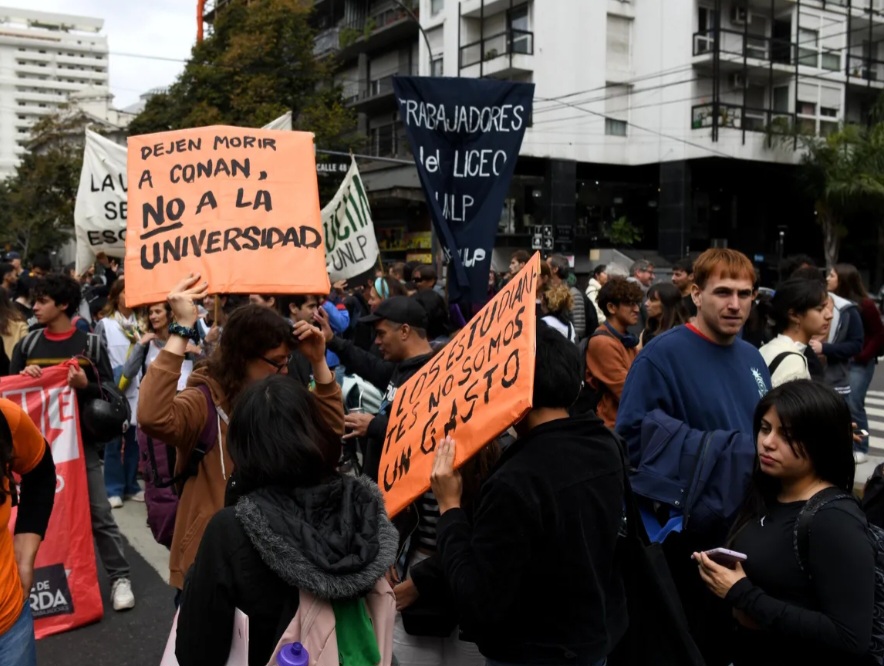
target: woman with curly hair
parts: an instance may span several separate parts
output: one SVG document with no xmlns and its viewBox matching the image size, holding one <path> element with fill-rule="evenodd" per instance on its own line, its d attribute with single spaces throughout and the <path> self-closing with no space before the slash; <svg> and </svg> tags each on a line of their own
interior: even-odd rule
<svg viewBox="0 0 884 666">
<path fill-rule="evenodd" d="M 621 277 L 610 279 L 599 291 L 598 302 L 606 316 L 606 320 L 589 338 L 586 351 L 586 385 L 594 389 L 597 415 L 612 429 L 615 424 L 621 396 L 628 372 L 638 352 L 639 339 L 627 331 L 638 322 L 642 291 L 638 284 Z"/>
<path fill-rule="evenodd" d="M 550 287 L 541 294 L 541 309 L 544 315 L 541 320 L 572 342 L 577 343 L 576 331 L 571 319 L 571 315 L 573 307 L 573 298 L 568 287 L 563 283 Z"/>
</svg>

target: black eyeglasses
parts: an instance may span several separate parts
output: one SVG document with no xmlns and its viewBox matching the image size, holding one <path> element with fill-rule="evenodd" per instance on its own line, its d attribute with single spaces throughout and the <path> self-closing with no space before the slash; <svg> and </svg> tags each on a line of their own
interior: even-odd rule
<svg viewBox="0 0 884 666">
<path fill-rule="evenodd" d="M 275 368 L 277 374 L 281 373 L 283 369 L 287 367 L 292 358 L 292 354 L 289 354 L 286 358 L 282 363 L 278 363 L 272 360 L 262 356 L 261 359 L 267 363 Z"/>
</svg>

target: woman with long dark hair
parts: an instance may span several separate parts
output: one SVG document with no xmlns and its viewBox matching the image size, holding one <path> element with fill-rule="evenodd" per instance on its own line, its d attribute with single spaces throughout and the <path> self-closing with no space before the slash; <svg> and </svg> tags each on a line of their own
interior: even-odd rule
<svg viewBox="0 0 884 666">
<path fill-rule="evenodd" d="M 841 297 L 856 304 L 859 309 L 863 327 L 863 343 L 861 351 L 851 360 L 849 368 L 849 378 L 850 392 L 848 401 L 857 427 L 868 430 L 868 419 L 865 407 L 865 399 L 875 371 L 878 355 L 884 352 L 884 326 L 881 319 L 881 314 L 874 300 L 870 298 L 856 267 L 850 264 L 836 264 L 831 270 L 827 279 L 829 290 Z M 869 448 L 869 437 L 863 437 L 860 441 L 855 443 L 855 456 L 858 462 L 862 462 L 866 459 Z"/>
<path fill-rule="evenodd" d="M 693 553 L 702 579 L 713 593 L 729 602 L 739 623 L 734 665 L 831 664 L 854 666 L 876 663 L 869 657 L 875 585 L 875 556 L 867 534 L 867 519 L 852 495 L 855 471 L 853 456 L 851 415 L 844 399 L 827 386 L 808 380 L 795 380 L 773 389 L 759 402 L 754 418 L 757 459 L 745 506 L 735 524 L 727 547 L 748 556 L 744 563 L 732 569 L 713 561 L 706 553 Z M 810 517 L 810 539 L 805 542 L 796 534 L 796 522 L 811 498 L 816 503 L 836 492 L 845 495 L 822 506 Z M 799 552 L 799 543 L 807 544 L 806 552 Z"/>
<path fill-rule="evenodd" d="M 298 609 L 300 589 L 333 604 L 338 620 L 338 645 L 344 635 L 342 622 L 348 618 L 346 639 L 363 650 L 346 663 L 390 663 L 394 607 L 393 592 L 383 577 L 397 557 L 398 533 L 387 517 L 381 492 L 367 477 L 341 476 L 328 467 L 324 451 L 338 444 L 340 436 L 328 426 L 317 411 L 314 396 L 299 383 L 285 377 L 271 376 L 247 386 L 239 397 L 230 420 L 227 444 L 235 468 L 236 492 L 228 494 L 228 504 L 209 520 L 182 596 L 175 653 L 181 666 L 222 666 L 228 659 L 236 608 L 249 617 L 249 664 L 269 664 L 283 630 Z M 369 617 L 362 599 L 371 593 L 386 597 L 386 614 Z"/>
<path fill-rule="evenodd" d="M 640 337 L 640 348 L 647 344 L 651 339 L 664 332 L 687 322 L 688 317 L 684 307 L 680 291 L 674 284 L 667 282 L 653 284 L 648 290 L 645 305 L 647 316 L 645 325 Z"/>
<path fill-rule="evenodd" d="M 247 386 L 270 375 L 287 374 L 289 358 L 295 346 L 310 361 L 316 385 L 314 405 L 322 419 L 339 434 L 343 435 L 343 412 L 341 392 L 326 362 L 324 341 L 317 329 L 305 322 L 299 322 L 293 327 L 274 311 L 257 305 L 241 306 L 230 315 L 219 343 L 206 365 L 194 371 L 185 390 L 177 392 L 188 342 L 200 339 L 195 328 L 198 314 L 194 302 L 206 297 L 208 286 L 192 275 L 180 282 L 168 296 L 174 319 L 169 328 L 169 339 L 142 379 L 139 424 L 147 435 L 175 447 L 177 451 L 177 473 L 185 470 L 211 414 L 218 430 L 217 444 L 202 457 L 195 474 L 186 480 L 180 493 L 170 557 L 170 585 L 179 590 L 183 589 L 184 575 L 193 562 L 204 530 L 210 518 L 223 507 L 225 490 L 234 465 L 226 444 L 228 417 L 237 398 Z M 329 468 L 334 468 L 340 456 L 340 441 L 323 453 Z"/>
<path fill-rule="evenodd" d="M 777 337 L 762 346 L 760 352 L 770 370 L 772 386 L 776 387 L 788 381 L 812 378 L 806 351 L 811 339 L 825 330 L 832 317 L 832 312 L 828 307 L 828 295 L 821 281 L 792 278 L 779 285 L 770 303 L 769 316 L 773 323 Z"/>
</svg>

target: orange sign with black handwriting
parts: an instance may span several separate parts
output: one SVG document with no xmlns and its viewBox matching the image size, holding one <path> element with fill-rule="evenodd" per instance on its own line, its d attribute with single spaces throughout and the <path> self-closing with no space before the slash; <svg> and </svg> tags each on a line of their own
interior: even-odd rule
<svg viewBox="0 0 884 666">
<path fill-rule="evenodd" d="M 533 391 L 536 335 L 536 296 L 540 270 L 540 256 L 536 253 L 522 271 L 512 280 L 439 352 L 416 374 L 398 389 L 391 407 L 379 472 L 379 484 L 384 494 L 387 511 L 392 517 L 430 488 L 430 475 L 437 446 L 447 434 L 457 440 L 455 466 L 459 467 L 527 413 L 531 409 Z"/>
<path fill-rule="evenodd" d="M 126 234 L 126 300 L 129 307 L 163 301 L 172 287 L 189 272 L 199 273 L 208 281 L 210 293 L 324 294 L 329 291 L 315 164 L 312 133 L 214 126 L 130 137 L 128 141 L 128 218 Z"/>
</svg>

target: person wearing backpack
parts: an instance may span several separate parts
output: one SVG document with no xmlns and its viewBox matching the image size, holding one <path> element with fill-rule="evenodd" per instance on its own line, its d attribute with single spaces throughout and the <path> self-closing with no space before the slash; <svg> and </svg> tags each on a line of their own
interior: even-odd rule
<svg viewBox="0 0 884 666">
<path fill-rule="evenodd" d="M 242 392 L 229 424 L 228 451 L 236 470 L 236 492 L 230 492 L 228 505 L 213 516 L 206 527 L 194 564 L 187 576 L 178 616 L 176 654 L 180 666 L 223 666 L 228 658 L 236 608 L 249 616 L 248 654 L 250 664 L 268 664 L 289 635 L 305 645 L 312 663 L 391 664 L 395 598 L 384 576 L 395 560 L 399 535 L 388 519 L 379 487 L 364 477 L 338 475 L 323 452 L 337 445 L 340 437 L 321 417 L 314 397 L 298 383 L 274 375 L 254 383 Z M 310 625 L 307 616 L 317 612 L 317 619 Z M 311 613 L 302 612 L 301 605 L 313 607 Z"/>
<path fill-rule="evenodd" d="M 142 334 L 141 324 L 132 309 L 126 305 L 125 279 L 121 277 L 114 282 L 110 290 L 107 302 L 95 327 L 95 334 L 100 337 L 107 351 L 116 384 L 125 394 L 131 409 L 130 427 L 122 437 L 117 437 L 105 444 L 104 457 L 104 475 L 110 504 L 114 509 L 123 507 L 123 499 L 144 502 L 144 493 L 137 481 L 139 454 L 136 436 L 138 396 L 140 375 L 126 379 L 122 373 L 126 362 L 132 354 Z"/>
<path fill-rule="evenodd" d="M 850 411 L 844 399 L 825 384 L 797 379 L 771 390 L 759 403 L 754 415 L 757 463 L 743 510 L 735 523 L 726 546 L 747 556 L 746 561 L 732 569 L 715 562 L 705 553 L 694 553 L 700 576 L 712 592 L 732 606 L 738 626 L 734 639 L 735 665 L 768 666 L 787 664 L 834 664 L 852 666 L 881 663 L 884 647 L 876 584 L 876 559 L 880 556 L 865 516 L 852 495 L 855 472 Z"/>
<path fill-rule="evenodd" d="M 610 429 L 615 426 L 620 399 L 629 370 L 638 352 L 638 338 L 628 333 L 629 328 L 638 322 L 642 291 L 637 285 L 622 278 L 615 277 L 609 280 L 599 291 L 598 301 L 606 316 L 605 323 L 598 327 L 589 338 L 585 355 L 585 383 L 595 392 L 596 412 Z"/>
<path fill-rule="evenodd" d="M 316 409 L 331 429 L 343 436 L 343 411 L 341 390 L 327 366 L 324 341 L 317 329 L 305 322 L 297 322 L 293 328 L 275 311 L 255 305 L 245 305 L 233 311 L 225 323 L 224 333 L 205 366 L 194 371 L 185 389 L 179 393 L 178 389 L 188 341 L 198 342 L 196 301 L 206 297 L 208 285 L 192 274 L 175 286 L 168 297 L 174 320 L 169 327 L 169 338 L 142 380 L 139 407 L 139 424 L 146 435 L 174 446 L 177 452 L 176 474 L 186 474 L 179 496 L 170 556 L 170 585 L 177 590 L 183 589 L 184 575 L 194 561 L 207 522 L 223 507 L 226 487 L 234 468 L 226 443 L 229 415 L 236 399 L 247 386 L 270 375 L 287 374 L 287 364 L 295 347 L 311 361 L 315 383 Z M 206 451 L 197 447 L 210 420 L 215 422 L 215 444 Z M 327 459 L 337 465 L 342 450 L 339 442 L 323 451 Z"/>
<path fill-rule="evenodd" d="M 793 278 L 779 284 L 771 301 L 770 317 L 773 321 L 777 336 L 759 349 L 770 371 L 772 387 L 776 387 L 786 382 L 801 379 L 811 379 L 807 358 L 805 352 L 813 336 L 820 335 L 832 319 L 832 313 L 827 307 L 828 295 L 822 281 Z"/>
<path fill-rule="evenodd" d="M 176 457 L 174 448 L 159 440 L 147 436 L 142 430 L 138 429 L 136 434 L 145 484 L 144 495 L 147 513 L 147 523 L 156 541 L 167 548 L 171 547 L 178 497 L 176 493 L 175 469 Z M 143 335 L 133 349 L 122 370 L 122 378 L 131 381 L 142 378 L 169 339 L 168 326 L 172 319 L 171 307 L 166 301 L 150 305 L 148 309 L 148 332 Z M 201 348 L 188 341 L 177 388 L 179 392 L 186 387 L 196 359 L 202 356 Z M 203 449 L 214 443 L 214 437 L 206 441 Z"/>
<path fill-rule="evenodd" d="M 132 609 L 136 602 L 131 588 L 130 566 L 123 549 L 123 540 L 109 504 L 98 448 L 103 446 L 105 440 L 91 441 L 88 433 L 89 419 L 84 417 L 90 402 L 103 397 L 101 386 L 115 384 L 107 352 L 98 336 L 84 333 L 72 326 L 71 319 L 80 301 L 80 286 L 72 278 L 52 273 L 34 284 L 33 291 L 35 317 L 44 328 L 29 333 L 15 348 L 10 365 L 10 373 L 27 375 L 36 378 L 40 377 L 44 368 L 55 366 L 67 359 L 77 358 L 79 365 L 70 367 L 67 384 L 76 391 L 80 417 L 80 426 L 85 460 L 92 529 L 98 553 L 110 579 L 112 604 L 115 611 Z"/>
</svg>

